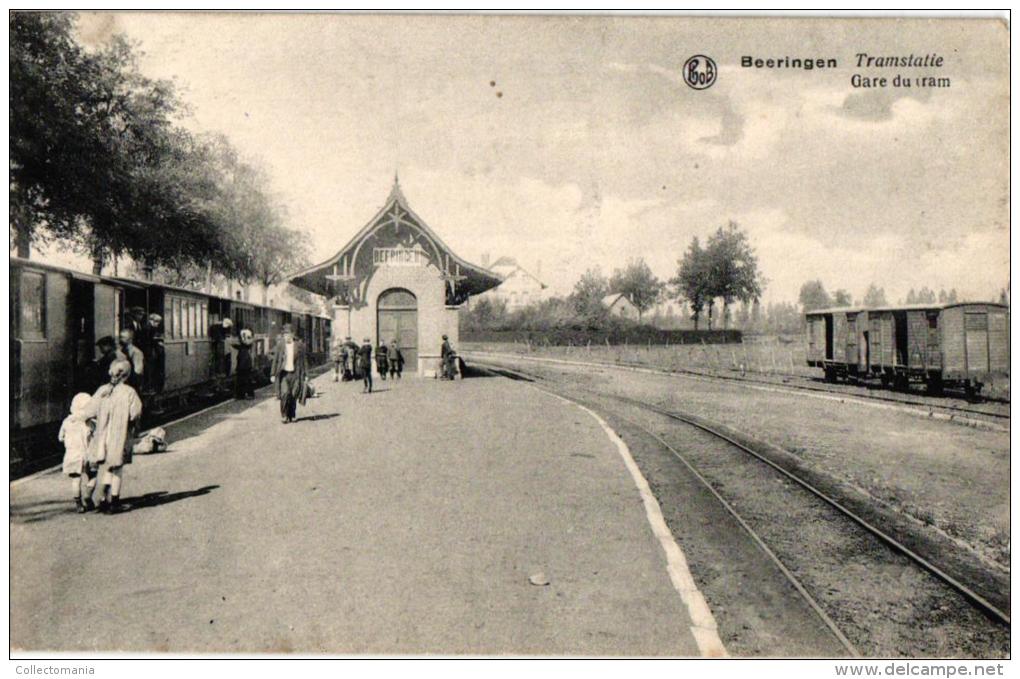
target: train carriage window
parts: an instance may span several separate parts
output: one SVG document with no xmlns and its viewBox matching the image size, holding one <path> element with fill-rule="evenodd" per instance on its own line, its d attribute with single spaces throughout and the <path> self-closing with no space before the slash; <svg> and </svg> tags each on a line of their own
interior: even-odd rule
<svg viewBox="0 0 1020 679">
<path fill-rule="evenodd" d="M 196 302 L 192 301 L 189 304 L 189 337 L 193 338 L 198 336 L 198 306 Z"/>
<path fill-rule="evenodd" d="M 968 331 L 980 331 L 988 329 L 987 315 L 983 313 L 965 313 L 965 329 Z"/>
<path fill-rule="evenodd" d="M 45 275 L 37 272 L 23 271 L 20 283 L 20 299 L 19 338 L 24 339 L 45 339 L 46 319 L 45 294 Z"/>
<path fill-rule="evenodd" d="M 200 303 L 200 320 L 199 327 L 201 336 L 204 337 L 208 334 L 208 307 L 206 303 Z"/>
<path fill-rule="evenodd" d="M 173 321 L 173 339 L 181 339 L 183 336 L 183 325 L 181 300 L 177 298 L 173 298 L 173 313 L 172 317 Z"/>
</svg>

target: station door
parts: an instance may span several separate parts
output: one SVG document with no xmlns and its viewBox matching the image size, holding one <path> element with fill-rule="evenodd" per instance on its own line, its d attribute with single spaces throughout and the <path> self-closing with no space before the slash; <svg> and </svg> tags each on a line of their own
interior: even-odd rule
<svg viewBox="0 0 1020 679">
<path fill-rule="evenodd" d="M 395 338 L 404 358 L 404 371 L 417 371 L 418 345 L 418 314 L 416 297 L 410 292 L 402 289 L 392 289 L 381 293 L 378 303 L 377 345 L 385 343 L 388 347 Z"/>
</svg>

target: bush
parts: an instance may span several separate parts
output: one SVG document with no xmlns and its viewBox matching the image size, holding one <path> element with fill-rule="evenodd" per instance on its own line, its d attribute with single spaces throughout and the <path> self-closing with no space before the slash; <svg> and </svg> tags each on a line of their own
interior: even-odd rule
<svg viewBox="0 0 1020 679">
<path fill-rule="evenodd" d="M 559 346 L 643 344 L 712 344 L 741 342 L 742 333 L 738 330 L 666 330 L 611 315 L 603 306 L 583 312 L 569 299 L 553 298 L 509 313 L 504 303 L 483 299 L 461 314 L 460 341 L 465 342 L 515 342 Z"/>
<path fill-rule="evenodd" d="M 610 345 L 641 345 L 645 344 L 660 345 L 741 343 L 743 334 L 738 330 L 664 330 L 645 325 L 625 324 L 608 324 L 616 327 L 591 328 L 583 327 L 562 327 L 543 330 L 532 329 L 472 330 L 461 330 L 460 342 L 495 343 L 530 343 L 534 345 L 563 346 Z"/>
</svg>

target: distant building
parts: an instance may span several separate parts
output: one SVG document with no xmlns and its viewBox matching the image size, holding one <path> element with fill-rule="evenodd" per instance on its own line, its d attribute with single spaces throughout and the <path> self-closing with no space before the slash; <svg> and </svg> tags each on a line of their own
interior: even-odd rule
<svg viewBox="0 0 1020 679">
<path fill-rule="evenodd" d="M 508 310 L 512 311 L 528 305 L 545 300 L 549 297 L 548 286 L 540 281 L 537 275 L 532 273 L 520 266 L 514 258 L 503 255 L 487 268 L 503 281 L 495 288 L 479 296 L 475 301 L 486 299 L 493 301 L 504 301 Z M 487 263 L 483 257 L 483 266 Z M 540 268 L 536 273 L 540 274 Z"/>
<path fill-rule="evenodd" d="M 639 316 L 637 308 L 624 293 L 613 293 L 603 298 L 602 302 L 607 308 L 610 314 L 624 318 L 636 320 Z"/>
<path fill-rule="evenodd" d="M 442 337 L 446 333 L 456 348 L 458 340 L 460 306 L 470 297 L 483 293 L 500 282 L 494 274 L 457 256 L 411 208 L 396 181 L 384 205 L 368 223 L 330 259 L 292 275 L 289 279 L 291 284 L 310 292 L 335 299 L 333 337 L 351 336 L 355 342 L 367 338 L 375 345 L 396 341 L 405 359 L 405 369 L 423 376 L 435 376 L 440 368 Z"/>
</svg>

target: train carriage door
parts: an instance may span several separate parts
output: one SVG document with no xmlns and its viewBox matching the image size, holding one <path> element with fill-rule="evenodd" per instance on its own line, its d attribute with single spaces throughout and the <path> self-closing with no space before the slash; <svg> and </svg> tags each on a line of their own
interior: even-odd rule
<svg viewBox="0 0 1020 679">
<path fill-rule="evenodd" d="M 971 374 L 988 372 L 989 368 L 988 337 L 988 320 L 986 311 L 979 312 L 967 312 L 964 316 L 965 339 L 967 366 L 967 372 Z"/>
<path fill-rule="evenodd" d="M 905 312 L 893 312 L 894 324 L 895 358 L 895 365 L 902 366 L 908 365 L 908 344 L 907 317 Z"/>
<path fill-rule="evenodd" d="M 401 289 L 390 289 L 381 294 L 378 300 L 377 344 L 384 343 L 388 345 L 395 339 L 404 359 L 404 370 L 409 371 L 416 371 L 418 354 L 417 307 L 417 300 L 411 292 Z"/>
<path fill-rule="evenodd" d="M 85 382 L 86 371 L 95 357 L 95 343 L 98 337 L 96 333 L 94 305 L 94 285 L 88 281 L 72 277 L 70 284 L 70 307 L 68 311 L 69 331 L 69 342 L 73 349 L 72 381 L 76 389 Z"/>
<path fill-rule="evenodd" d="M 857 324 L 857 315 L 852 313 L 846 313 L 846 331 L 845 354 L 845 361 L 848 367 L 857 366 L 859 359 L 858 355 Z"/>
<path fill-rule="evenodd" d="M 882 344 L 883 346 L 882 332 L 883 326 L 881 318 L 877 315 L 869 315 L 870 330 L 868 335 L 869 345 L 869 362 L 868 366 L 869 372 L 881 366 L 883 362 L 882 357 Z"/>
<path fill-rule="evenodd" d="M 833 318 L 831 314 L 827 314 L 824 316 L 825 330 L 825 360 L 833 360 L 833 336 L 834 332 L 833 323 Z"/>
</svg>

